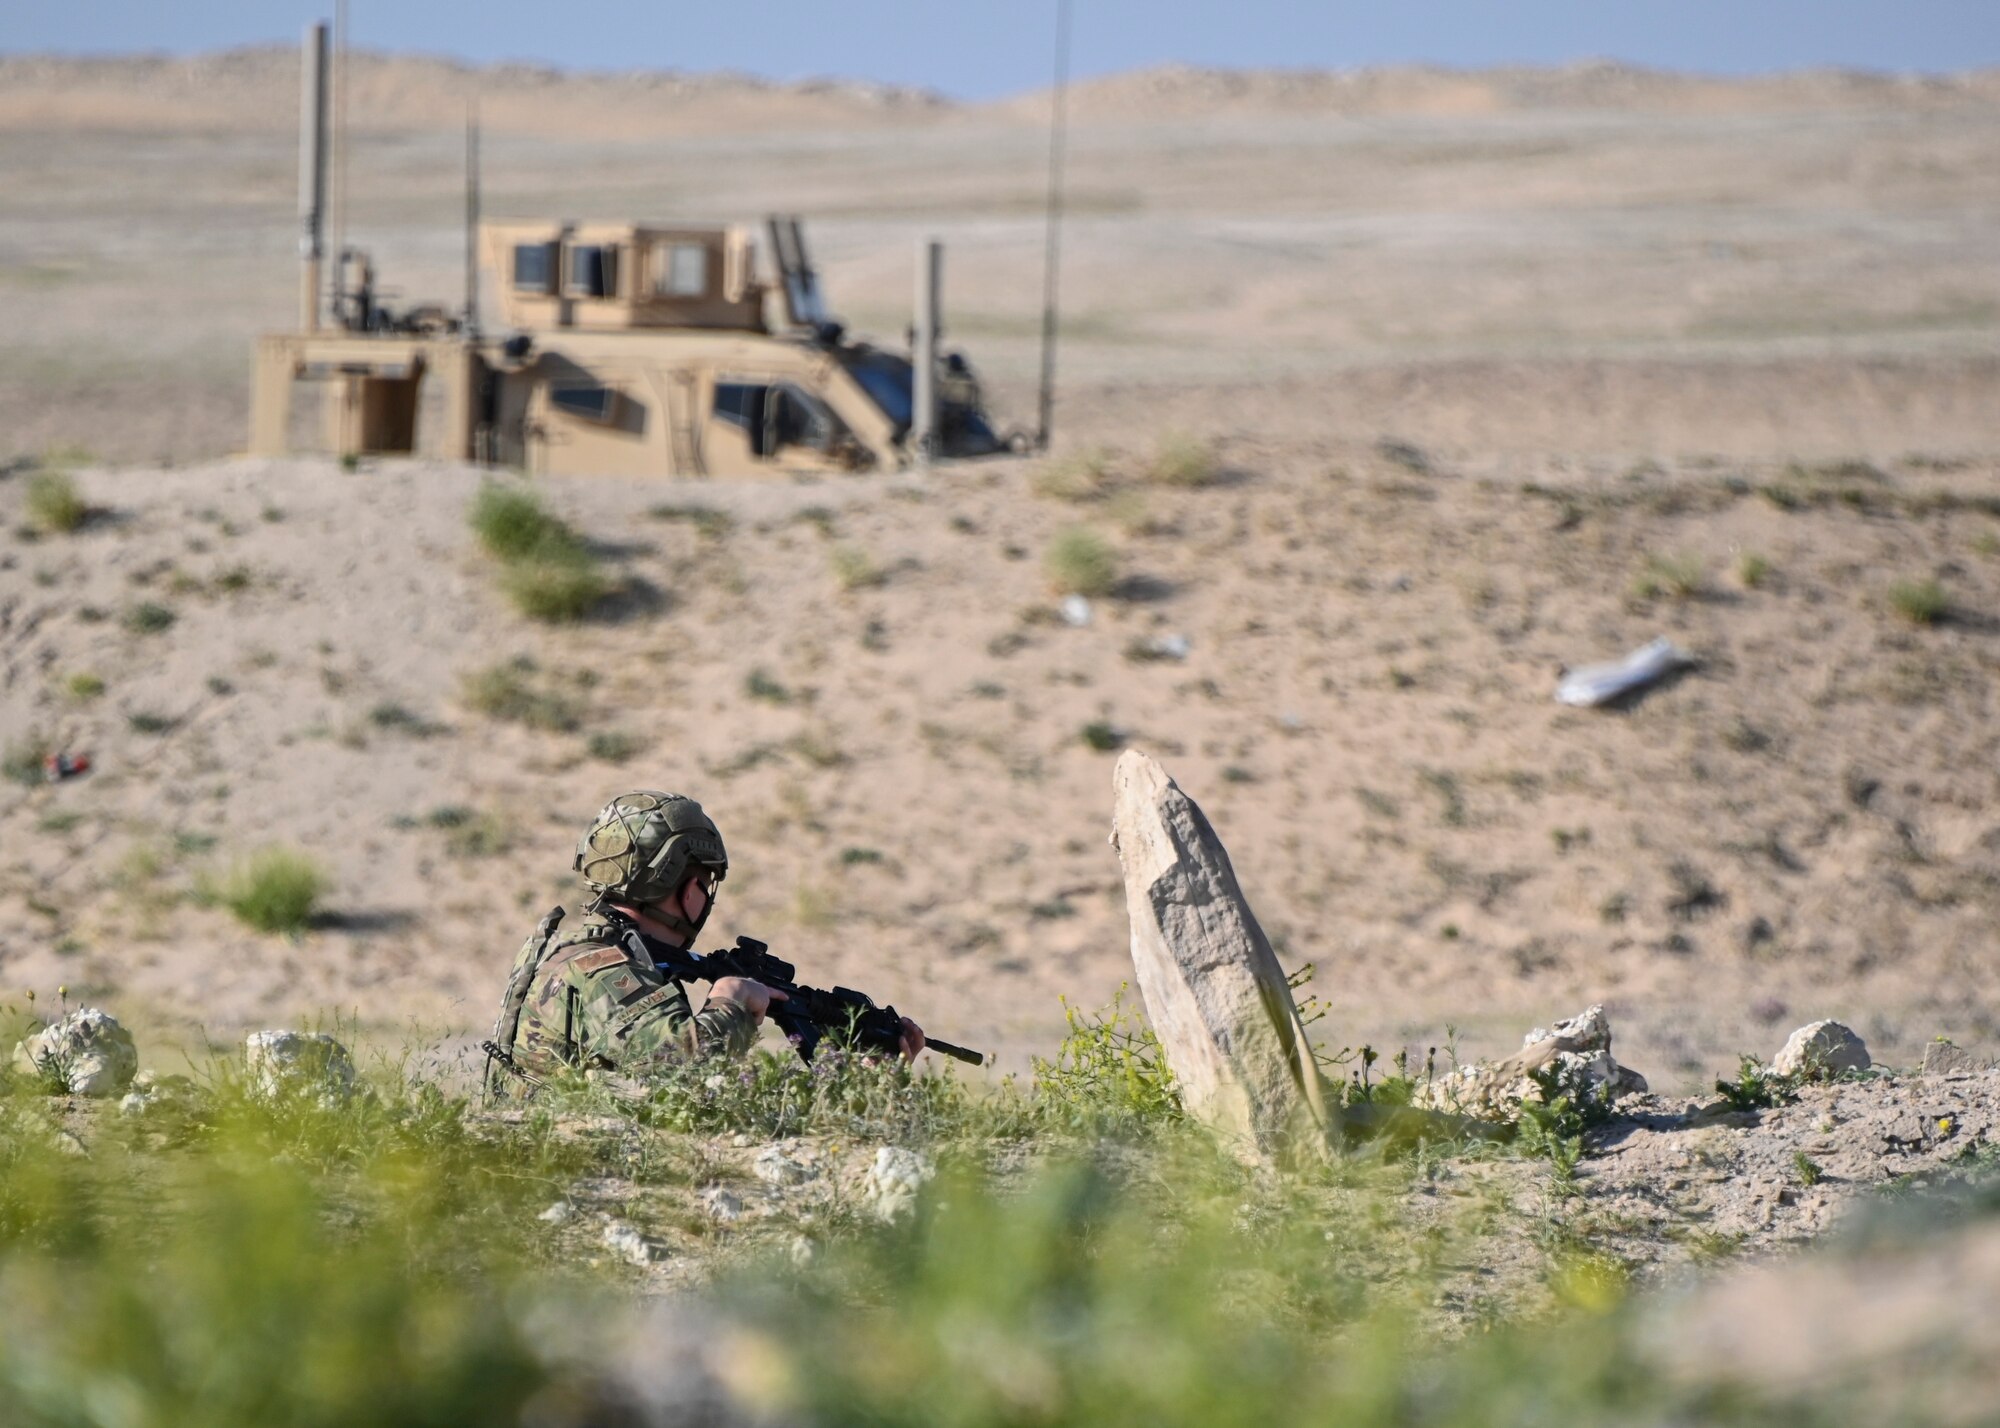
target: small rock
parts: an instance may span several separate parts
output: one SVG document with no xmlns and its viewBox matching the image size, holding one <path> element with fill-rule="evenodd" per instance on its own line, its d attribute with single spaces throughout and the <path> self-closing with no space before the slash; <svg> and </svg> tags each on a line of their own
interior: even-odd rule
<svg viewBox="0 0 2000 1428">
<path fill-rule="evenodd" d="M 1831 1079 L 1849 1070 L 1867 1070 L 1872 1062 L 1864 1042 L 1854 1031 L 1837 1021 L 1819 1020 L 1794 1031 L 1772 1062 L 1772 1071 L 1781 1076 L 1823 1080 Z"/>
<path fill-rule="evenodd" d="M 818 1256 L 818 1249 L 813 1240 L 803 1234 L 794 1234 L 786 1244 L 787 1256 L 794 1267 L 801 1270 L 808 1268 L 815 1262 Z"/>
<path fill-rule="evenodd" d="M 1984 1072 L 1996 1069 L 1996 1062 L 1990 1058 L 1978 1056 L 1946 1040 L 1936 1040 L 1926 1046 L 1921 1068 L 1921 1076 L 1933 1079 Z"/>
<path fill-rule="evenodd" d="M 817 1167 L 786 1151 L 782 1146 L 773 1144 L 765 1147 L 753 1160 L 752 1171 L 759 1180 L 769 1185 L 782 1187 L 803 1184 L 817 1177 L 820 1172 Z"/>
<path fill-rule="evenodd" d="M 899 1147 L 883 1146 L 878 1149 L 865 1181 L 863 1192 L 865 1203 L 878 1220 L 893 1222 L 912 1212 L 921 1187 L 936 1174 L 934 1164 L 924 1155 Z"/>
<path fill-rule="evenodd" d="M 712 1219 L 720 1223 L 732 1223 L 739 1219 L 743 1212 L 742 1202 L 734 1193 L 724 1187 L 712 1187 L 702 1193 L 701 1200 L 703 1208 Z"/>
<path fill-rule="evenodd" d="M 1171 634 L 1148 638 L 1140 646 L 1148 657 L 1161 660 L 1184 661 L 1191 651 L 1191 642 L 1187 636 L 1180 634 Z"/>
<path fill-rule="evenodd" d="M 18 1043 L 13 1056 L 14 1067 L 25 1074 L 47 1078 L 72 1094 L 105 1098 L 123 1090 L 133 1081 L 137 1066 L 137 1052 L 131 1034 L 112 1016 L 97 1008 L 82 1007 Z"/>
<path fill-rule="evenodd" d="M 561 1200 L 552 1204 L 537 1216 L 538 1221 L 554 1225 L 561 1225 L 569 1222 L 574 1216 L 574 1208 L 568 1200 Z"/>
<path fill-rule="evenodd" d="M 284 1091 L 319 1091 L 342 1099 L 353 1093 L 357 1076 L 349 1051 L 330 1035 L 283 1030 L 266 1030 L 249 1034 L 245 1044 L 245 1061 L 251 1089 L 260 1096 L 275 1096 Z"/>
<path fill-rule="evenodd" d="M 664 1249 L 628 1222 L 614 1219 L 606 1223 L 603 1233 L 603 1244 L 620 1258 L 636 1266 L 644 1267 L 664 1256 Z"/>
<path fill-rule="evenodd" d="M 118 1105 L 118 1111 L 121 1116 L 140 1116 L 152 1105 L 155 1098 L 134 1090 L 122 1097 Z"/>
<path fill-rule="evenodd" d="M 1090 601 L 1080 594 L 1071 594 L 1064 598 L 1059 607 L 1060 616 L 1065 623 L 1073 627 L 1086 627 L 1091 623 L 1092 609 Z"/>
</svg>

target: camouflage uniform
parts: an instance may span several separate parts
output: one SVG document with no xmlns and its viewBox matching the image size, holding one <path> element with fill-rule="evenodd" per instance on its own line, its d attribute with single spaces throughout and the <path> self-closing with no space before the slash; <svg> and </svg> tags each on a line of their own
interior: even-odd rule
<svg viewBox="0 0 2000 1428">
<path fill-rule="evenodd" d="M 530 986 L 512 1051 L 517 1067 L 533 1075 L 547 1076 L 564 1067 L 616 1069 L 627 1074 L 641 1074 L 650 1065 L 718 1053 L 741 1054 L 754 1042 L 759 1028 L 748 1010 L 732 1000 L 711 997 L 700 1013 L 693 1013 L 682 984 L 665 979 L 645 958 L 631 954 L 621 942 L 625 929 L 608 917 L 594 913 L 572 931 L 561 933 L 543 959 Z"/>
<path fill-rule="evenodd" d="M 496 1078 L 491 1085 L 518 1093 L 564 1067 L 614 1069 L 632 1076 L 666 1062 L 747 1050 L 757 1036 L 757 1020 L 747 1008 L 728 998 L 711 997 L 700 1014 L 692 1013 L 685 989 L 661 975 L 628 919 L 602 908 L 605 899 L 650 906 L 691 942 L 708 911 L 690 925 L 662 905 L 693 872 L 706 872 L 718 882 L 727 872 L 727 856 L 719 832 L 693 799 L 641 789 L 611 800 L 579 842 L 574 866 L 600 898 L 579 924 L 563 930 L 560 907 L 543 920 L 516 957 L 488 1053 L 523 1076 Z"/>
</svg>

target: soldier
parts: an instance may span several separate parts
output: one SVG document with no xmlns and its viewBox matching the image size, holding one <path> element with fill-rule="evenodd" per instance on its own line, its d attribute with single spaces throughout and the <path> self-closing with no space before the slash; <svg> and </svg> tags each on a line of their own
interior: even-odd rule
<svg viewBox="0 0 2000 1428">
<path fill-rule="evenodd" d="M 771 1005 L 787 995 L 746 978 L 728 977 L 715 981 L 700 1013 L 693 1012 L 683 987 L 661 976 L 636 933 L 680 949 L 691 948 L 710 913 L 729 860 L 719 831 L 693 798 L 640 790 L 613 798 L 586 829 L 572 864 L 596 895 L 579 924 L 561 931 L 564 908 L 546 916 L 516 958 L 493 1039 L 509 1069 L 514 1090 L 566 1067 L 616 1069 L 632 1075 L 665 1061 L 747 1051 Z M 910 1059 L 924 1046 L 921 1029 L 905 1018 L 903 1054 Z"/>
</svg>

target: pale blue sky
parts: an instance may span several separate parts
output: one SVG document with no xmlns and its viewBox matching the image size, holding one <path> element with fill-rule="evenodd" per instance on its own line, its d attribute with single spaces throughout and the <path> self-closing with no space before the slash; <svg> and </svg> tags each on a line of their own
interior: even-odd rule
<svg viewBox="0 0 2000 1428">
<path fill-rule="evenodd" d="M 1668 68 L 1739 74 L 1826 64 L 1897 70 L 1947 70 L 2000 64 L 2000 0 L 1317 0 L 1076 0 L 1075 71 L 1085 76 L 1174 61 L 1205 65 L 1335 67 L 1415 61 L 1467 66 L 1608 57 Z M 354 45 L 450 55 L 477 61 L 512 59 L 587 68 L 740 69 L 781 79 L 833 76 L 928 86 L 962 98 L 990 98 L 1047 83 L 1055 0 L 765 0 L 752 4 L 616 0 L 551 5 L 544 0 L 351 0 Z M 0 52 L 189 52 L 296 38 L 306 20 L 332 14 L 333 0 L 0 0 Z"/>
</svg>

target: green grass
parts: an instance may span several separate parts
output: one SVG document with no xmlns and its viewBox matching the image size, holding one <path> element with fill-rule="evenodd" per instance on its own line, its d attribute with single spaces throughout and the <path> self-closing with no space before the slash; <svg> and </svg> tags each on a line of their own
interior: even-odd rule
<svg viewBox="0 0 2000 1428">
<path fill-rule="evenodd" d="M 648 742 L 643 736 L 624 730 L 606 730 L 593 733 L 586 742 L 586 752 L 591 758 L 614 764 L 624 764 L 648 748 Z"/>
<path fill-rule="evenodd" d="M 1929 626 L 1941 623 L 1948 617 L 1950 609 L 1949 599 L 1937 579 L 1899 581 L 1889 588 L 1888 601 L 1892 611 L 1914 624 Z"/>
<path fill-rule="evenodd" d="M 1702 593 L 1706 582 L 1706 564 L 1699 556 L 1682 553 L 1668 556 L 1648 554 L 1632 583 L 1632 594 L 1636 599 L 1648 600 L 1667 596 L 1677 599 L 1690 599 Z"/>
<path fill-rule="evenodd" d="M 730 513 L 716 508 L 697 504 L 661 504 L 648 508 L 647 515 L 654 520 L 691 524 L 701 538 L 717 542 L 727 536 L 734 530 L 735 520 Z"/>
<path fill-rule="evenodd" d="M 470 506 L 468 520 L 482 548 L 500 564 L 499 582 L 503 593 L 527 617 L 547 623 L 572 623 L 587 617 L 619 588 L 573 529 L 543 508 L 538 497 L 524 489 L 490 482 L 482 486 Z"/>
<path fill-rule="evenodd" d="M 74 481 L 66 472 L 43 470 L 28 478 L 25 496 L 25 509 L 31 526 L 44 533 L 53 534 L 72 532 L 83 526 L 91 510 L 78 491 Z"/>
<path fill-rule="evenodd" d="M 137 604 L 128 609 L 121 621 L 124 628 L 132 633 L 145 634 L 162 633 L 176 622 L 178 616 L 172 608 L 156 602 L 146 601 Z"/>
<path fill-rule="evenodd" d="M 262 1092 L 228 1049 L 197 1061 L 192 1078 L 137 1117 L 41 1093 L 32 1078 L 0 1074 L 0 1401 L 23 1428 L 280 1424 L 310 1427 L 766 1421 L 877 1428 L 1245 1427 L 1268 1422 L 1459 1428 L 1556 1423 L 1832 1423 L 1852 1420 L 1842 1382 L 1770 1391 L 1661 1366 L 1659 1305 L 1627 1304 L 1633 1275 L 1557 1186 L 1577 1155 L 1581 1118 L 1553 1106 L 1524 1126 L 1532 1158 L 1447 1142 L 1363 1149 L 1289 1174 L 1249 1170 L 1189 1122 L 1148 1030 L 1117 1002 L 1095 1015 L 1070 1011 L 1066 1040 L 1027 1085 L 924 1074 L 829 1049 L 810 1066 L 788 1053 L 666 1065 L 642 1088 L 560 1077 L 531 1105 L 490 1116 L 438 1071 L 363 1059 L 364 1093 L 330 1096 L 308 1080 Z M 878 1224 L 839 1173 L 770 1197 L 747 1185 L 749 1162 L 772 1141 L 858 1171 L 882 1144 L 925 1149 L 939 1170 L 901 1220 Z M 603 1215 L 628 1217 L 671 1248 L 665 1272 L 645 1282 L 602 1250 Z M 692 1378 L 649 1310 L 699 1317 L 669 1333 L 698 1336 L 720 1381 Z M 733 1185 L 758 1212 L 721 1226 L 698 1208 L 708 1187 Z M 639 1362 L 655 1404 L 641 1412 L 615 1384 L 615 1364 Z M 1902 1392 L 1962 1381 L 1931 1356 Z M 55 1144 L 59 1124 L 89 1147 L 81 1156 Z M 539 1218 L 562 1201 L 576 1206 L 567 1225 Z M 0 1009 L 9 1042 L 31 1021 Z"/>
<path fill-rule="evenodd" d="M 8 740 L 0 754 L 0 776 L 13 783 L 30 786 L 44 782 L 46 777 L 45 766 L 48 756 L 56 750 L 53 741 L 39 730 L 31 730 L 24 735 Z"/>
<path fill-rule="evenodd" d="M 887 582 L 888 572 L 866 551 L 858 547 L 845 545 L 833 547 L 829 553 L 829 564 L 839 588 L 844 592 L 880 587 Z"/>
<path fill-rule="evenodd" d="M 308 929 L 329 883 L 319 863 L 300 851 L 273 846 L 258 851 L 206 883 L 202 890 L 206 897 L 226 908 L 242 923 L 258 931 L 296 936 Z"/>
<path fill-rule="evenodd" d="M 572 732 L 582 724 L 583 706 L 579 697 L 542 676 L 532 663 L 518 660 L 483 668 L 462 678 L 460 697 L 468 708 L 489 718 L 551 732 Z"/>
<path fill-rule="evenodd" d="M 1029 490 L 1035 495 L 1049 499 L 1075 503 L 1096 500 L 1106 495 L 1110 488 L 1110 455 L 1103 448 L 1091 448 L 1059 460 L 1046 462 L 1033 470 L 1028 477 Z"/>
<path fill-rule="evenodd" d="M 1205 441 L 1183 434 L 1173 434 L 1163 438 L 1155 450 L 1148 468 L 1148 476 L 1155 484 L 1183 488 L 1199 488 L 1213 483 L 1220 473 L 1214 449 Z"/>
<path fill-rule="evenodd" d="M 1746 589 L 1756 589 L 1766 584 L 1772 573 L 1772 566 L 1767 558 L 1758 553 L 1746 552 L 1738 559 L 1737 574 L 1740 582 Z"/>
<path fill-rule="evenodd" d="M 1058 595 L 1076 594 L 1095 597 L 1109 594 L 1117 583 L 1119 572 L 1116 554 L 1102 536 L 1087 527 L 1072 527 L 1056 534 L 1044 552 L 1043 567 L 1050 587 Z"/>
<path fill-rule="evenodd" d="M 93 673 L 79 672 L 68 677 L 63 684 L 64 693 L 72 701 L 80 704 L 92 702 L 104 694 L 106 687 L 104 680 Z"/>
</svg>

